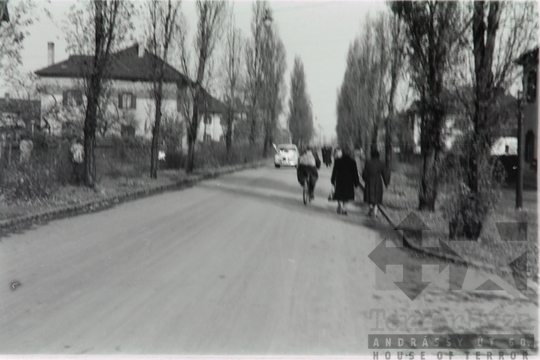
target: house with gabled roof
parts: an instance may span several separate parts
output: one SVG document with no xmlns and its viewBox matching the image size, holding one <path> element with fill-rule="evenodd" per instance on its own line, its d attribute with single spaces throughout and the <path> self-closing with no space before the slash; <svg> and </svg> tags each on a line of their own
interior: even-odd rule
<svg viewBox="0 0 540 360">
<path fill-rule="evenodd" d="M 154 100 L 152 94 L 152 65 L 164 61 L 146 50 L 139 43 L 112 54 L 106 75 L 109 95 L 107 108 L 111 115 L 116 117 L 120 123 L 116 131 L 127 134 L 150 137 L 154 116 Z M 55 119 L 56 115 L 48 117 L 50 107 L 58 107 L 74 110 L 70 113 L 72 117 L 82 116 L 81 111 L 84 107 L 83 79 L 90 70 L 92 56 L 72 55 L 66 60 L 58 63 L 54 63 L 54 44 L 49 43 L 49 66 L 35 72 L 40 78 L 41 100 L 42 105 L 43 121 L 50 125 L 51 132 L 60 133 L 64 118 Z M 180 122 L 184 123 L 183 113 L 179 110 L 186 94 L 186 88 L 193 85 L 192 81 L 169 64 L 165 63 L 164 70 L 163 115 L 171 117 Z M 205 91 L 209 107 L 202 112 L 200 120 L 212 126 L 214 117 L 219 117 L 221 113 L 220 102 Z M 199 129 L 198 140 L 205 140 L 205 132 Z M 219 140 L 219 136 L 212 133 L 212 140 Z M 184 147 L 187 143 L 185 137 L 181 140 Z M 216 119 L 216 129 L 219 123 Z"/>
</svg>

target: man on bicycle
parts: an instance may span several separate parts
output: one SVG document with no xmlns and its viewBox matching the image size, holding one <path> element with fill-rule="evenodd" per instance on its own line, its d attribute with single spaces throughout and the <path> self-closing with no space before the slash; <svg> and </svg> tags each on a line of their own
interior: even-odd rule
<svg viewBox="0 0 540 360">
<path fill-rule="evenodd" d="M 320 169 L 321 162 L 316 151 L 314 151 L 308 147 L 307 147 L 301 151 L 300 156 L 298 161 L 297 176 L 298 182 L 303 186 L 306 179 L 309 175 L 311 180 L 308 185 L 311 199 L 314 199 L 314 190 L 316 182 L 318 178 L 318 173 L 317 169 Z"/>
</svg>

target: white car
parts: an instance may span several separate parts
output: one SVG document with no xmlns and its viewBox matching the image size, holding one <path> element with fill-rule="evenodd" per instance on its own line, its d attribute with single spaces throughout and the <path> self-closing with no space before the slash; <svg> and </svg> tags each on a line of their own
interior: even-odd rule
<svg viewBox="0 0 540 360">
<path fill-rule="evenodd" d="M 277 154 L 275 155 L 274 162 L 276 168 L 283 166 L 291 166 L 298 167 L 298 159 L 299 155 L 297 146 L 293 144 L 282 144 L 275 147 Z"/>
</svg>

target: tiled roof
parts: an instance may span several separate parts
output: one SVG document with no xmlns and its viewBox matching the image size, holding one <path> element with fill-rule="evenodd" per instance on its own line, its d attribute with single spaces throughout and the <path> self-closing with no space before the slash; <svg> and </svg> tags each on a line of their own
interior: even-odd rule
<svg viewBox="0 0 540 360">
<path fill-rule="evenodd" d="M 225 113 L 227 109 L 225 104 L 224 104 L 220 101 L 212 96 L 205 90 L 203 89 L 204 98 L 205 104 L 203 112 L 220 113 Z"/>
<path fill-rule="evenodd" d="M 138 57 L 138 49 L 139 45 L 136 44 L 126 49 L 118 52 L 112 55 L 111 64 L 108 69 L 107 78 L 118 80 L 139 81 L 151 81 L 152 77 L 151 67 L 154 60 L 160 64 L 164 61 L 147 51 L 145 51 L 142 57 Z M 92 60 L 92 56 L 76 55 L 72 55 L 66 60 L 34 72 L 38 75 L 44 77 L 82 77 L 84 74 L 89 73 Z M 186 84 L 192 83 L 189 79 L 171 66 L 166 63 L 164 70 L 164 78 L 166 82 L 172 82 Z"/>
</svg>

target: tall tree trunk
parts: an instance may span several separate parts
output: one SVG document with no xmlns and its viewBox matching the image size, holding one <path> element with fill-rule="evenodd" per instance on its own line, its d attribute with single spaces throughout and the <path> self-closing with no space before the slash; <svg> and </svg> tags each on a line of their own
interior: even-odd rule
<svg viewBox="0 0 540 360">
<path fill-rule="evenodd" d="M 95 152 L 96 137 L 95 137 L 97 125 L 97 112 L 100 89 L 100 80 L 98 75 L 92 73 L 89 86 L 89 92 L 87 100 L 87 104 L 84 127 L 84 177 L 85 185 L 89 187 L 94 187 L 96 180 L 96 168 L 94 150 Z"/>
<path fill-rule="evenodd" d="M 386 118 L 385 125 L 385 166 L 388 168 L 392 167 L 391 166 L 392 156 L 392 146 L 391 141 L 392 137 L 391 128 L 391 120 L 392 114 L 388 114 L 390 115 Z"/>
<path fill-rule="evenodd" d="M 192 119 L 188 131 L 188 157 L 186 167 L 186 173 L 192 173 L 194 169 L 194 164 L 195 148 L 197 140 L 197 134 L 199 122 L 200 100 L 201 93 L 199 84 L 197 85 L 195 94 L 194 99 Z"/>
<path fill-rule="evenodd" d="M 230 153 L 232 146 L 233 123 L 234 121 L 234 113 L 233 111 L 230 107 L 227 114 L 227 127 L 225 136 L 226 150 L 227 154 L 231 154 Z"/>
<path fill-rule="evenodd" d="M 479 192 L 479 177 L 481 176 L 479 166 L 480 159 L 486 156 L 489 151 L 490 140 L 487 133 L 488 121 L 488 106 L 492 95 L 493 79 L 492 66 L 495 43 L 495 36 L 498 28 L 500 12 L 499 4 L 495 2 L 491 3 L 479 2 L 474 3 L 473 28 L 473 32 L 476 87 L 475 88 L 475 111 L 473 119 L 474 125 L 473 145 L 469 162 L 468 181 L 469 186 L 474 195 Z M 489 6 L 488 22 L 487 27 L 484 19 L 486 6 Z"/>
<path fill-rule="evenodd" d="M 151 149 L 151 162 L 150 177 L 157 180 L 158 160 L 159 147 L 160 135 L 160 126 L 162 114 L 161 110 L 162 104 L 162 82 L 158 86 L 157 94 L 155 96 L 155 120 L 153 128 L 152 140 Z"/>
<path fill-rule="evenodd" d="M 435 205 L 438 193 L 438 170 L 437 163 L 440 159 L 439 158 L 440 152 L 437 150 L 431 149 L 423 153 L 423 172 L 421 182 L 421 186 L 419 194 L 419 210 L 427 210 L 433 212 L 435 209 Z"/>
<path fill-rule="evenodd" d="M 440 137 L 441 139 L 441 124 L 444 117 L 444 113 L 439 100 L 441 87 L 437 84 L 432 83 L 431 88 L 436 90 L 430 91 L 428 100 L 424 99 L 422 100 L 425 104 L 421 110 L 421 149 L 423 160 L 423 170 L 421 184 L 419 191 L 419 210 L 423 210 L 434 211 L 438 190 L 438 164 L 440 160 L 441 152 Z"/>
<path fill-rule="evenodd" d="M 454 221 L 461 220 L 461 224 L 457 228 L 456 236 L 463 236 L 474 239 L 480 234 L 476 229 L 481 229 L 487 215 L 488 210 L 480 193 L 480 184 L 484 181 L 490 187 L 492 179 L 492 174 L 486 173 L 481 168 L 481 163 L 488 160 L 491 143 L 488 132 L 489 123 L 488 114 L 488 107 L 493 96 L 493 78 L 492 67 L 496 33 L 499 25 L 500 11 L 500 5 L 496 2 L 474 2 L 473 25 L 473 50 L 475 65 L 475 110 L 473 118 L 474 131 L 469 152 L 467 179 L 468 185 L 472 195 L 463 202 L 463 206 L 454 217 Z M 486 9 L 490 9 L 487 17 L 488 23 L 485 22 Z"/>
<path fill-rule="evenodd" d="M 257 126 L 256 117 L 256 110 L 253 108 L 251 112 L 250 124 L 250 128 L 249 141 L 251 147 L 254 147 L 256 142 L 256 124 Z"/>
<path fill-rule="evenodd" d="M 195 145 L 195 141 L 192 136 L 193 135 L 188 135 L 188 153 L 186 169 L 186 173 L 190 174 L 191 173 L 193 172 L 194 168 L 194 163 Z"/>
<path fill-rule="evenodd" d="M 268 153 L 269 141 L 269 135 L 268 130 L 266 130 L 263 144 L 263 155 L 262 153 L 263 158 L 266 158 Z"/>
</svg>

